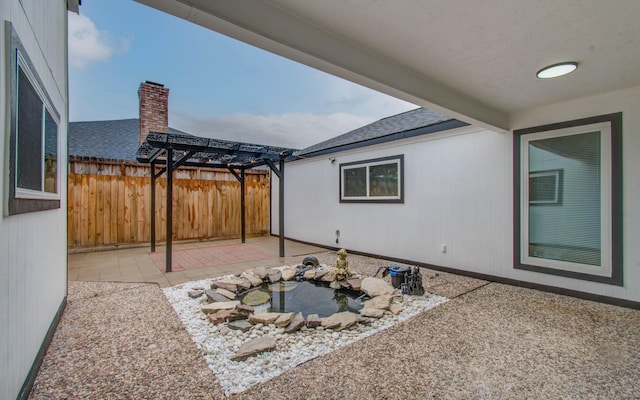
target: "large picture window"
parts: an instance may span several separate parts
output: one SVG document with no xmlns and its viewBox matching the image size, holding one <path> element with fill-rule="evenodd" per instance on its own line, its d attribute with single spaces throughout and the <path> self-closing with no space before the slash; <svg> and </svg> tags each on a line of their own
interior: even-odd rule
<svg viewBox="0 0 640 400">
<path fill-rule="evenodd" d="M 515 268 L 619 285 L 622 285 L 621 248 L 621 143 L 621 113 L 514 131 L 515 188 L 516 240 L 514 244 Z"/>
<path fill-rule="evenodd" d="M 401 155 L 390 157 L 340 164 L 340 202 L 382 202 L 403 203 L 403 165 L 404 157 Z"/>
<path fill-rule="evenodd" d="M 9 99 L 11 106 L 11 119 L 9 140 L 10 158 L 8 173 L 9 191 L 5 214 L 9 215 L 51 209 L 60 207 L 60 199 L 59 186 L 60 182 L 59 143 L 59 132 L 60 116 L 53 106 L 34 67 L 11 25 L 7 22 L 6 29 L 11 38 L 10 61 Z"/>
</svg>

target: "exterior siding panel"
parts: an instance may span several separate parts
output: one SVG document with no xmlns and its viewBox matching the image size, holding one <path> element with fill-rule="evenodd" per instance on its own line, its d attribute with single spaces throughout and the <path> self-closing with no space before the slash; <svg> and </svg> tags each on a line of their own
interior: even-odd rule
<svg viewBox="0 0 640 400">
<path fill-rule="evenodd" d="M 66 296 L 66 168 L 62 165 L 60 180 L 61 205 L 59 209 L 2 217 L 0 221 L 0 361 L 0 398 L 15 398 L 20 392 L 59 308 Z M 0 81 L 2 136 L 7 137 L 11 118 L 9 105 L 11 98 L 8 87 L 9 51 L 5 21 L 10 21 L 54 106 L 60 115 L 59 132 L 60 143 L 59 160 L 66 160 L 67 112 L 66 32 L 67 14 L 65 1 L 29 2 L 10 0 L 0 4 L 0 19 L 2 26 L 0 37 L 0 69 L 3 73 Z M 3 139 L 0 143 L 2 187 L 2 202 L 7 202 L 6 155 L 9 149 L 5 148 L 7 141 Z"/>
</svg>

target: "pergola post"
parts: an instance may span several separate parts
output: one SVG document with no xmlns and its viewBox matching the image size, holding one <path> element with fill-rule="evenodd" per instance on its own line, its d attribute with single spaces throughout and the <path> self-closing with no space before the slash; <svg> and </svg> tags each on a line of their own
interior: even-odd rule
<svg viewBox="0 0 640 400">
<path fill-rule="evenodd" d="M 241 178 L 240 182 L 241 188 L 241 243 L 246 243 L 246 221 L 245 198 L 245 171 L 244 167 L 241 171 Z"/>
<path fill-rule="evenodd" d="M 166 221 L 166 263 L 165 272 L 172 272 L 172 209 L 173 175 L 173 151 L 171 148 L 167 148 L 167 157 L 166 168 L 167 176 Z"/>
<path fill-rule="evenodd" d="M 152 253 L 156 251 L 156 222 L 155 218 L 156 210 L 156 202 L 155 198 L 156 188 L 156 175 L 155 160 L 150 165 L 151 176 L 150 201 L 150 207 L 151 217 L 150 215 L 151 225 L 150 227 L 151 231 L 151 251 Z"/>
<path fill-rule="evenodd" d="M 151 223 L 151 249 L 155 251 L 156 234 L 155 229 L 155 180 L 165 172 L 167 173 L 166 248 L 166 272 L 172 272 L 172 224 L 173 171 L 182 166 L 192 166 L 212 168 L 226 168 L 241 182 L 241 241 L 245 244 L 246 238 L 245 170 L 267 164 L 279 178 L 279 251 L 280 257 L 284 257 L 285 253 L 284 238 L 284 165 L 286 159 L 293 157 L 294 149 L 212 139 L 182 134 L 155 133 L 151 131 L 139 148 L 135 158 L 140 162 L 150 163 L 152 172 L 151 177 L 151 209 L 152 214 Z M 166 166 L 156 173 L 156 159 L 161 155 L 166 149 Z M 173 160 L 174 150 L 182 154 L 177 161 Z M 274 164 L 275 159 L 279 159 L 279 167 Z M 235 171 L 233 167 L 240 169 L 240 173 Z"/>
<path fill-rule="evenodd" d="M 283 157 L 281 157 L 279 163 L 279 221 L 279 257 L 285 257 L 284 226 L 284 169 L 285 161 Z"/>
</svg>

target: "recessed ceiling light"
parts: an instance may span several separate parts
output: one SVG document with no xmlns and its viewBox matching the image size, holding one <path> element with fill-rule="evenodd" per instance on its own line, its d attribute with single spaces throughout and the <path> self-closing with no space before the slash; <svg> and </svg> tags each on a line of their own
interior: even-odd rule
<svg viewBox="0 0 640 400">
<path fill-rule="evenodd" d="M 545 67 L 537 72 L 537 77 L 543 79 L 553 78 L 565 75 L 570 73 L 574 71 L 578 66 L 578 62 L 564 62 Z"/>
</svg>

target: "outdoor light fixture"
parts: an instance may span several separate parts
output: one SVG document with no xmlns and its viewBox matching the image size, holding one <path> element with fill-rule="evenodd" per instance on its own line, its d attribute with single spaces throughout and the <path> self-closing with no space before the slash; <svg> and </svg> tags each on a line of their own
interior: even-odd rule
<svg viewBox="0 0 640 400">
<path fill-rule="evenodd" d="M 545 79 L 559 77 L 570 73 L 577 69 L 579 63 L 575 62 L 564 62 L 562 63 L 554 64 L 546 67 L 538 71 L 536 75 L 538 78 Z"/>
</svg>

